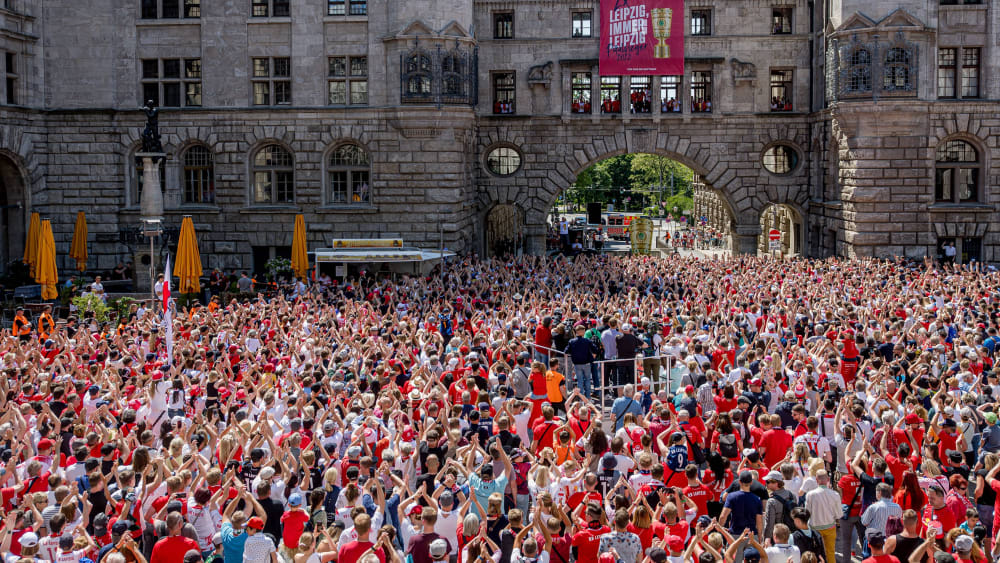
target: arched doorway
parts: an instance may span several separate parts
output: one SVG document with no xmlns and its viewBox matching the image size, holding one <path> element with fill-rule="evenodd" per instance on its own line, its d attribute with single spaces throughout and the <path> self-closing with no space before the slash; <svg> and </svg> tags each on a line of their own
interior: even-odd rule
<svg viewBox="0 0 1000 563">
<path fill-rule="evenodd" d="M 773 229 L 780 231 L 779 245 L 781 254 L 787 256 L 802 256 L 806 255 L 804 242 L 805 234 L 805 228 L 802 216 L 795 208 L 786 204 L 776 204 L 772 203 L 765 207 L 760 217 L 761 232 L 758 238 L 758 254 L 775 254 L 779 250 L 773 250 L 769 238 L 769 232 Z"/>
<path fill-rule="evenodd" d="M 524 237 L 524 214 L 518 207 L 508 204 L 498 204 L 491 209 L 487 215 L 486 222 L 485 245 L 485 252 L 487 256 L 500 256 L 523 253 Z"/>
<path fill-rule="evenodd" d="M 26 191 L 24 177 L 15 161 L 4 154 L 0 154 L 0 273 L 6 273 L 10 262 L 23 256 L 23 246 L 25 239 L 26 226 L 25 217 L 25 199 Z"/>
</svg>

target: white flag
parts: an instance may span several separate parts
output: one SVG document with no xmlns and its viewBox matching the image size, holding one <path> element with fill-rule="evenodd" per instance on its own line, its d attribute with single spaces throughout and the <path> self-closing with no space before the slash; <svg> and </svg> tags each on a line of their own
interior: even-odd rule
<svg viewBox="0 0 1000 563">
<path fill-rule="evenodd" d="M 162 290 L 163 323 L 167 350 L 167 364 L 172 365 L 173 337 L 172 312 L 172 302 L 170 286 L 171 274 L 170 259 L 168 254 L 165 266 L 164 280 Z"/>
</svg>

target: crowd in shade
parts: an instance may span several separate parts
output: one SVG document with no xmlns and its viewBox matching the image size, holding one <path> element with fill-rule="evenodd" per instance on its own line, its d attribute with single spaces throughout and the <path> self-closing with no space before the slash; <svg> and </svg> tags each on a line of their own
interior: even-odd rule
<svg viewBox="0 0 1000 563">
<path fill-rule="evenodd" d="M 991 268 L 868 259 L 782 260 L 750 256 L 716 259 L 584 256 L 574 258 L 458 259 L 424 277 L 363 274 L 334 283 L 302 285 L 258 299 L 177 307 L 168 331 L 159 308 L 141 304 L 109 325 L 83 315 L 39 326 L 25 316 L 0 341 L 0 551 L 4 562 L 338 563 L 666 563 L 989 563 L 996 557 L 1000 387 L 994 362 L 1000 340 L 1000 274 Z"/>
</svg>

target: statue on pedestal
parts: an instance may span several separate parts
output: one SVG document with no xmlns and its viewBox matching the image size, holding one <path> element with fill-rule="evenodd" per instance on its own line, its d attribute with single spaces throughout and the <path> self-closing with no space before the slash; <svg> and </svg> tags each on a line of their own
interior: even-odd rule
<svg viewBox="0 0 1000 563">
<path fill-rule="evenodd" d="M 142 134 L 142 153 L 163 153 L 163 148 L 161 142 L 161 138 L 158 129 L 158 110 L 154 101 L 150 100 L 142 108 L 147 118 L 146 124 Z"/>
</svg>

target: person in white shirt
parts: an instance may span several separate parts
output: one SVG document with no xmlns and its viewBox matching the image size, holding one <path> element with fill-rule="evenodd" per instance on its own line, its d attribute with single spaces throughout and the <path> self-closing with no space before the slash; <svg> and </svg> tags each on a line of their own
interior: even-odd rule
<svg viewBox="0 0 1000 563">
<path fill-rule="evenodd" d="M 801 555 L 799 548 L 795 545 L 788 542 L 792 531 L 784 524 L 775 524 L 772 535 L 773 539 L 773 545 L 765 549 L 768 560 L 768 563 L 800 563 Z"/>
<path fill-rule="evenodd" d="M 255 517 L 249 520 L 246 528 L 247 538 L 244 545 L 243 558 L 243 563 L 279 563 L 276 547 L 270 537 L 262 532 L 264 524 L 261 518 Z"/>
</svg>

